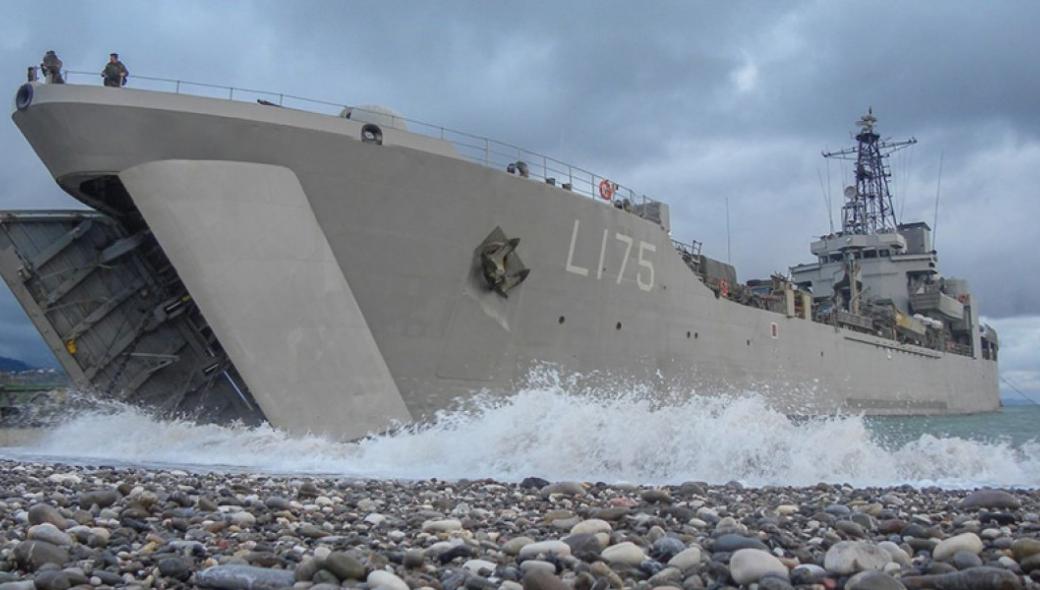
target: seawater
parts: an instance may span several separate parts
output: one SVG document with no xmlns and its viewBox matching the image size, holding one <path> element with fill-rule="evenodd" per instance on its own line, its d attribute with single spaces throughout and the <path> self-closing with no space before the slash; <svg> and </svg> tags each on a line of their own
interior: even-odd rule
<svg viewBox="0 0 1040 590">
<path fill-rule="evenodd" d="M 635 391 L 593 396 L 570 394 L 564 385 L 526 389 L 507 399 L 477 398 L 464 407 L 442 412 L 425 424 L 402 427 L 349 444 L 314 436 L 291 436 L 269 427 L 202 425 L 182 420 L 160 420 L 136 408 L 108 405 L 81 412 L 49 428 L 41 439 L 24 447 L 0 448 L 0 457 L 23 460 L 289 475 L 322 475 L 364 478 L 426 479 L 493 478 L 512 482 L 531 475 L 551 479 L 658 484 L 694 481 L 721 483 L 736 480 L 748 485 L 812 485 L 819 482 L 846 483 L 859 487 L 903 485 L 961 488 L 983 486 L 1040 487 L 1040 439 L 1035 427 L 1040 421 L 1040 406 L 1015 406 L 990 414 L 933 418 L 874 418 L 855 415 L 823 418 L 792 418 L 770 408 L 765 398 L 753 392 L 730 397 L 691 397 L 680 403 L 661 407 Z"/>
</svg>

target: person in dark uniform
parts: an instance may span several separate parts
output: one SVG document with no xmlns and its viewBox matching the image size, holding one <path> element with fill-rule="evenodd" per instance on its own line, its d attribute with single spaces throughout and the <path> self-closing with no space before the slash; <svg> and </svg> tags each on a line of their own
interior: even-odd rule
<svg viewBox="0 0 1040 590">
<path fill-rule="evenodd" d="M 109 62 L 105 66 L 101 74 L 104 80 L 104 85 L 108 87 L 120 87 L 126 85 L 128 74 L 128 70 L 120 60 L 117 53 L 111 53 Z"/>
<path fill-rule="evenodd" d="M 65 83 L 61 71 L 63 63 L 53 50 L 47 51 L 42 60 L 41 67 L 45 80 L 50 83 L 60 84 Z"/>
</svg>

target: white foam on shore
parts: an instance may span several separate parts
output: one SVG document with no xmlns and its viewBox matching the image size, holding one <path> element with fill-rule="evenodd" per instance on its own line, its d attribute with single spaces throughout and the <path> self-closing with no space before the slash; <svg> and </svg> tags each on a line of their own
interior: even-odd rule
<svg viewBox="0 0 1040 590">
<path fill-rule="evenodd" d="M 443 411 L 433 422 L 351 443 L 332 442 L 316 436 L 292 437 L 269 427 L 220 426 L 156 420 L 141 410 L 126 407 L 86 412 L 56 427 L 31 446 L 0 450 L 0 456 L 74 462 L 173 467 L 205 470 L 256 471 L 279 474 L 323 474 L 353 477 L 420 479 L 493 478 L 510 481 L 533 475 L 548 479 L 648 483 L 676 483 L 693 480 L 720 483 L 736 480 L 749 485 L 811 485 L 818 482 L 847 483 L 861 487 L 905 484 L 959 488 L 985 485 L 1040 487 L 1040 441 L 1019 445 L 926 435 L 894 449 L 881 444 L 861 416 L 793 420 L 769 408 L 762 397 L 751 395 L 728 399 L 693 397 L 678 405 L 657 407 L 636 394 L 592 397 L 572 395 L 557 386 L 526 390 L 506 400 L 478 399 L 469 410 Z"/>
</svg>

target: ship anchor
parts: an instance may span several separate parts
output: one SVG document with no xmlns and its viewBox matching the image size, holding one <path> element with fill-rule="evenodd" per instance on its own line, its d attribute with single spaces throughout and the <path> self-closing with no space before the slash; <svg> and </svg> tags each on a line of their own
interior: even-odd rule
<svg viewBox="0 0 1040 590">
<path fill-rule="evenodd" d="M 483 276 L 489 288 L 504 297 L 508 297 L 508 292 L 527 278 L 531 270 L 524 267 L 514 252 L 520 241 L 519 237 L 506 240 L 496 240 L 483 245 L 480 252 L 481 267 Z"/>
</svg>

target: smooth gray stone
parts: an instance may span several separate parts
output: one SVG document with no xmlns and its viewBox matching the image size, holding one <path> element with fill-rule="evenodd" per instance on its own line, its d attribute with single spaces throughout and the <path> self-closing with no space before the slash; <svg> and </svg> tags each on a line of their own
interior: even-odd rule
<svg viewBox="0 0 1040 590">
<path fill-rule="evenodd" d="M 34 525 L 46 523 L 50 523 L 62 530 L 68 527 L 68 521 L 63 517 L 57 509 L 50 505 L 41 503 L 32 506 L 28 511 L 28 520 L 30 525 Z"/>
<path fill-rule="evenodd" d="M 272 590 L 293 585 L 294 581 L 293 572 L 245 565 L 218 565 L 197 573 L 195 577 L 195 582 L 197 586 L 229 590 Z"/>
<path fill-rule="evenodd" d="M 525 573 L 523 580 L 523 586 L 524 590 L 571 590 L 569 586 L 558 577 L 543 570 L 535 569 Z"/>
<path fill-rule="evenodd" d="M 185 559 L 180 557 L 168 557 L 158 561 L 158 568 L 161 575 L 183 581 L 187 580 L 190 576 L 192 572 L 192 564 Z"/>
<path fill-rule="evenodd" d="M 103 509 L 111 506 L 117 502 L 119 498 L 119 493 L 114 489 L 103 489 L 84 492 L 79 495 L 79 504 L 81 508 L 90 509 L 94 504 Z"/>
<path fill-rule="evenodd" d="M 325 559 L 324 568 L 334 574 L 340 581 L 347 580 L 361 580 L 365 579 L 366 568 L 362 563 L 352 556 L 343 552 L 331 552 Z"/>
<path fill-rule="evenodd" d="M 961 503 L 961 508 L 986 508 L 1015 509 L 1020 508 L 1021 504 L 1020 500 L 1016 497 L 1008 492 L 1003 490 L 986 489 L 974 492 L 967 496 Z"/>
<path fill-rule="evenodd" d="M 50 570 L 38 572 L 34 578 L 35 590 L 68 590 L 72 585 L 67 575 L 63 572 L 59 570 Z"/>
<path fill-rule="evenodd" d="M 936 590 L 1018 590 L 1023 587 L 1018 576 L 1005 569 L 990 567 L 979 567 L 967 570 L 944 574 L 936 575 L 913 576 L 903 577 L 901 581 L 910 590 L 921 590 L 932 587 Z"/>
<path fill-rule="evenodd" d="M 62 567 L 69 559 L 69 553 L 63 548 L 44 541 L 28 540 L 19 543 L 14 550 L 15 559 L 23 568 L 34 571 L 49 562 Z"/>
<path fill-rule="evenodd" d="M 885 573 L 874 570 L 867 570 L 859 573 L 851 577 L 845 584 L 845 590 L 906 590 L 906 587 L 897 579 Z"/>
<path fill-rule="evenodd" d="M 957 551 L 950 562 L 959 570 L 963 570 L 984 565 L 982 559 L 977 555 L 968 551 Z"/>
</svg>

